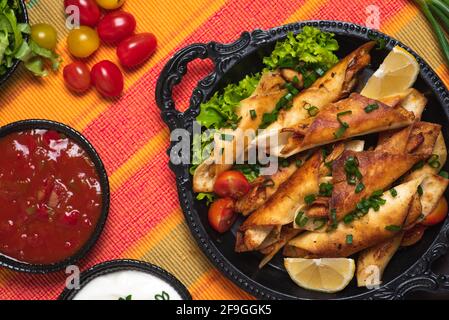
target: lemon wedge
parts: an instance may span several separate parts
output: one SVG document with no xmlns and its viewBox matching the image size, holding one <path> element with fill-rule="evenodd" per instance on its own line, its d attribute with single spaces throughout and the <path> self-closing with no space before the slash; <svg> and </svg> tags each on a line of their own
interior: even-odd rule
<svg viewBox="0 0 449 320">
<path fill-rule="evenodd" d="M 298 285 L 303 288 L 311 290 L 329 293 L 334 293 L 342 290 L 347 286 L 354 276 L 355 270 L 355 264 L 353 259 L 341 258 L 304 259 L 300 258 L 285 258 L 284 263 L 285 267 L 293 281 Z"/>
<path fill-rule="evenodd" d="M 419 65 L 414 56 L 401 47 L 395 46 L 385 59 L 379 68 L 371 77 L 362 91 L 361 94 L 369 98 L 378 99 L 387 97 L 399 94 L 410 88 L 415 82 L 419 72 Z"/>
</svg>

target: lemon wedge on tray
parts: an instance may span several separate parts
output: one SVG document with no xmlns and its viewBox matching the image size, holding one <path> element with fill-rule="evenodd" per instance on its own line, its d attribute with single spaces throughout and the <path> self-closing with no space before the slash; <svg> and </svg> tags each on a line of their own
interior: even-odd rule
<svg viewBox="0 0 449 320">
<path fill-rule="evenodd" d="M 334 293 L 343 290 L 350 282 L 354 276 L 355 270 L 355 264 L 353 259 L 341 258 L 304 259 L 300 258 L 285 258 L 284 263 L 285 267 L 291 278 L 296 284 L 305 289 L 329 293 Z"/>
<path fill-rule="evenodd" d="M 419 65 L 414 56 L 400 46 L 395 46 L 391 52 L 387 56 L 377 71 L 370 78 L 361 93 L 364 96 L 375 99 L 387 97 L 401 93 L 410 88 L 414 83 L 419 73 Z"/>
</svg>

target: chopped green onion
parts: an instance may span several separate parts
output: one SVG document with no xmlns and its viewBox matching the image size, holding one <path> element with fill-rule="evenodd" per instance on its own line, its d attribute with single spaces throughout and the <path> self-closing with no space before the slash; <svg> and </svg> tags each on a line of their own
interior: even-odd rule
<svg viewBox="0 0 449 320">
<path fill-rule="evenodd" d="M 281 164 L 281 167 L 286 168 L 284 167 L 288 167 L 290 164 L 289 160 L 285 159 L 283 159 L 280 164 Z"/>
<path fill-rule="evenodd" d="M 440 176 L 446 179 L 449 179 L 449 173 L 446 171 L 442 170 L 441 172 L 440 170 L 439 176 Z"/>
<path fill-rule="evenodd" d="M 305 104 L 303 108 L 308 112 L 309 116 L 313 117 L 317 115 L 319 112 L 319 108 L 315 106 L 309 104 Z"/>
<path fill-rule="evenodd" d="M 425 163 L 424 160 L 422 160 L 418 162 L 412 167 L 412 169 L 410 170 L 414 171 L 420 169 L 424 166 Z"/>
<path fill-rule="evenodd" d="M 304 201 L 307 205 L 311 205 L 316 199 L 316 196 L 313 194 L 309 194 L 311 195 L 307 195 L 304 199 Z"/>
<path fill-rule="evenodd" d="M 386 226 L 385 229 L 389 231 L 396 232 L 400 231 L 402 228 L 401 226 L 395 225 L 388 225 L 390 226 Z"/>
<path fill-rule="evenodd" d="M 343 220 L 345 224 L 349 224 L 354 221 L 355 217 L 354 214 L 350 214 L 346 215 L 343 219 Z"/>
<path fill-rule="evenodd" d="M 347 236 L 346 234 L 346 243 L 348 244 L 352 244 L 353 242 L 353 236 L 352 234 L 348 234 Z"/>
<path fill-rule="evenodd" d="M 365 107 L 364 109 L 366 113 L 369 113 L 377 109 L 379 109 L 379 105 L 376 103 L 372 104 L 371 104 Z"/>
<path fill-rule="evenodd" d="M 372 197 L 374 198 L 379 197 L 383 195 L 383 190 L 380 189 L 375 191 L 371 194 L 371 198 Z"/>
<path fill-rule="evenodd" d="M 323 196 L 330 197 L 331 197 L 333 189 L 333 184 L 329 182 L 330 183 L 321 183 L 319 187 L 319 194 Z"/>
<path fill-rule="evenodd" d="M 295 84 L 299 84 L 300 82 L 299 78 L 297 78 L 299 77 L 295 75 L 292 80 L 293 83 Z"/>
<path fill-rule="evenodd" d="M 359 193 L 363 191 L 365 189 L 365 185 L 361 182 L 356 186 L 355 191 L 355 193 Z"/>
<path fill-rule="evenodd" d="M 390 194 L 394 197 L 398 196 L 397 195 L 397 193 L 396 189 L 392 188 L 394 189 L 390 189 Z"/>
<path fill-rule="evenodd" d="M 301 227 L 301 228 L 305 226 L 307 223 L 309 219 L 304 213 L 303 211 L 299 211 L 295 219 L 296 226 L 297 225 Z"/>
<path fill-rule="evenodd" d="M 421 186 L 422 185 L 418 186 L 417 191 L 420 196 L 422 196 L 424 192 Z"/>
<path fill-rule="evenodd" d="M 253 120 L 257 118 L 257 114 L 255 110 L 251 109 L 253 110 L 250 110 L 250 115 L 252 120 Z"/>
<path fill-rule="evenodd" d="M 299 159 L 295 161 L 296 167 L 298 168 L 302 166 L 303 165 L 303 161 L 300 159 Z"/>
<path fill-rule="evenodd" d="M 319 67 L 315 69 L 315 71 L 320 77 L 324 75 L 325 74 L 325 70 L 323 70 L 323 69 Z"/>
<path fill-rule="evenodd" d="M 428 163 L 432 168 L 436 168 L 435 169 L 440 167 L 441 165 L 441 163 L 439 161 L 439 155 L 434 154 L 429 158 Z"/>
<path fill-rule="evenodd" d="M 324 224 L 325 226 L 327 220 L 324 218 L 320 218 L 322 219 L 314 219 L 313 223 L 314 225 L 314 229 L 312 230 L 316 231 L 319 230 L 324 227 Z"/>
</svg>

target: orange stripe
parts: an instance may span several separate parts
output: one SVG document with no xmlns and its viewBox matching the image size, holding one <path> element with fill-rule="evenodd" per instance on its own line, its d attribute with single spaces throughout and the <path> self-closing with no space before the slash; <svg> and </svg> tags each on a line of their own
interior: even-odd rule
<svg viewBox="0 0 449 320">
<path fill-rule="evenodd" d="M 250 295 L 239 288 L 226 278 L 216 269 L 212 269 L 201 277 L 199 280 L 189 287 L 189 291 L 191 292 L 193 299 L 198 300 L 254 300 L 255 298 Z"/>
<path fill-rule="evenodd" d="M 150 139 L 151 140 L 147 143 L 134 154 L 129 159 L 110 175 L 110 184 L 112 192 L 116 191 L 122 184 L 133 176 L 142 166 L 146 164 L 157 154 L 164 151 L 167 147 L 166 143 L 169 139 L 169 130 L 165 128 L 160 132 Z"/>
<path fill-rule="evenodd" d="M 180 208 L 178 207 L 167 216 L 164 220 L 148 233 L 137 241 L 123 252 L 121 256 L 134 259 L 139 259 L 152 249 L 159 243 L 169 234 L 177 227 L 184 222 L 184 218 Z"/>
<path fill-rule="evenodd" d="M 299 9 L 286 20 L 285 19 L 285 23 L 291 23 L 303 20 L 307 20 L 312 18 L 319 10 L 322 7 L 330 0 L 308 0 L 310 1 L 305 1 L 305 3 L 299 7 Z"/>
</svg>

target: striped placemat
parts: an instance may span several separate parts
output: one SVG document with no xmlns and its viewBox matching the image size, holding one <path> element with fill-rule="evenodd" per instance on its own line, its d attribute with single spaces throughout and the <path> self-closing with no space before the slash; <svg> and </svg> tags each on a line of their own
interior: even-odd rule
<svg viewBox="0 0 449 320">
<path fill-rule="evenodd" d="M 301 20 L 316 19 L 344 20 L 365 25 L 379 22 L 380 30 L 399 39 L 422 55 L 448 85 L 449 75 L 432 33 L 424 18 L 410 0 L 362 0 L 358 1 L 342 0 L 189 0 L 182 1 L 128 0 L 123 9 L 134 14 L 138 22 L 138 32 L 151 31 L 157 35 L 159 42 L 158 51 L 149 62 L 137 70 L 125 73 L 126 80 L 124 96 L 119 100 L 104 100 L 94 90 L 77 97 L 65 89 L 61 71 L 44 79 L 36 79 L 22 69 L 0 90 L 0 125 L 27 118 L 44 118 L 64 122 L 85 134 L 99 152 L 106 166 L 111 182 L 111 211 L 105 230 L 97 245 L 81 264 L 83 270 L 102 261 L 119 258 L 131 258 L 145 260 L 161 266 L 174 274 L 187 286 L 195 299 L 251 299 L 249 295 L 238 288 L 217 271 L 198 248 L 185 223 L 178 203 L 174 177 L 167 167 L 168 158 L 165 152 L 170 135 L 159 116 L 159 111 L 154 100 L 157 77 L 166 62 L 175 51 L 189 43 L 213 41 L 232 42 L 245 30 L 271 27 Z M 65 277 L 63 272 L 50 275 L 28 275 L 0 269 L 0 299 L 55 299 L 63 289 Z M 62 1 L 46 0 L 29 0 L 29 12 L 32 23 L 47 22 L 57 27 L 59 34 L 58 52 L 62 55 L 65 64 L 72 61 L 65 44 L 66 32 Z M 197 80 L 209 72 L 210 63 L 198 62 L 189 67 L 189 75 L 175 90 L 178 108 L 185 108 L 191 91 Z M 88 62 L 89 66 L 103 59 L 117 60 L 113 47 L 103 46 Z"/>
</svg>

